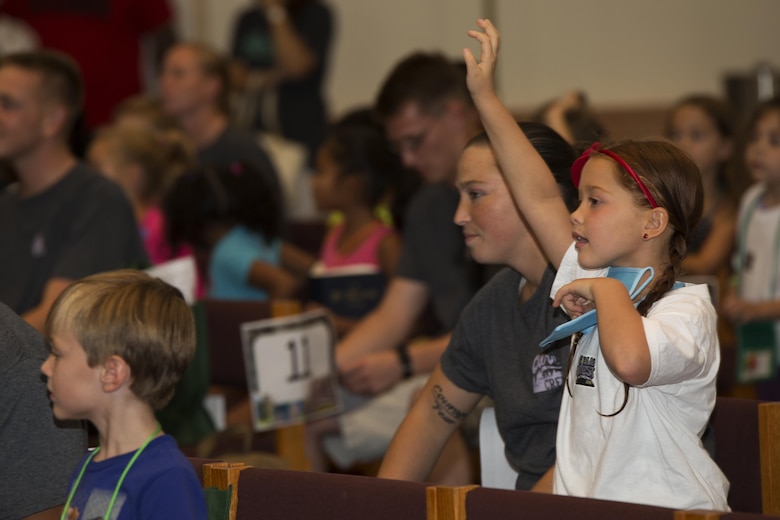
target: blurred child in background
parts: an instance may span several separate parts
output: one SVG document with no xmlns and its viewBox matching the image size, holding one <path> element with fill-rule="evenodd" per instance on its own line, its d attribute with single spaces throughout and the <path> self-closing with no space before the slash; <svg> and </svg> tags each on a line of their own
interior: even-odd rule
<svg viewBox="0 0 780 520">
<path fill-rule="evenodd" d="M 340 221 L 331 228 L 324 239 L 318 266 L 325 272 L 344 267 L 360 265 L 371 272 L 381 273 L 386 281 L 393 276 L 401 247 L 400 237 L 392 226 L 382 221 L 376 214 L 376 207 L 387 198 L 389 188 L 401 168 L 399 158 L 390 150 L 379 126 L 366 122 L 347 122 L 335 125 L 318 153 L 312 185 L 315 201 L 320 211 L 338 211 L 341 216 Z M 335 316 L 334 320 L 339 334 L 346 333 L 360 316 Z"/>
<path fill-rule="evenodd" d="M 684 260 L 682 266 L 684 273 L 692 275 L 719 275 L 729 265 L 729 257 L 732 252 L 736 227 L 736 205 L 739 197 L 732 197 L 733 188 L 727 175 L 727 166 L 733 150 L 733 119 L 729 106 L 724 102 L 714 97 L 705 95 L 692 95 L 677 102 L 669 113 L 665 132 L 667 137 L 691 157 L 699 169 L 704 190 L 704 201 L 702 219 L 692 235 L 688 247 L 688 255 Z"/>
<path fill-rule="evenodd" d="M 776 98 L 765 102 L 757 108 L 749 123 L 749 132 L 743 157 L 754 184 L 743 194 L 738 215 L 736 240 L 737 250 L 734 260 L 735 284 L 725 298 L 721 308 L 723 314 L 736 326 L 765 326 L 774 337 L 775 351 L 780 337 L 780 287 L 777 282 L 780 268 L 780 99 Z M 769 380 L 756 384 L 756 398 L 767 400 L 780 400 L 780 379 L 775 366 L 767 366 Z M 768 361 L 774 352 L 766 352 Z"/>
<path fill-rule="evenodd" d="M 138 128 L 112 126 L 100 129 L 93 139 L 88 150 L 88 158 L 94 167 L 123 188 L 134 209 L 143 242 L 152 264 L 158 264 L 192 252 L 187 246 L 181 246 L 175 250 L 171 249 L 166 238 L 164 216 L 160 206 L 165 193 L 176 175 L 193 165 L 193 155 L 184 141 L 170 139 L 162 143 L 155 134 L 142 131 Z"/>
<path fill-rule="evenodd" d="M 174 246 L 184 243 L 190 244 L 194 247 L 199 266 L 208 276 L 208 297 L 219 299 L 256 300 L 296 297 L 303 287 L 314 260 L 309 254 L 282 240 L 281 233 L 284 225 L 279 208 L 280 200 L 275 195 L 276 191 L 261 173 L 248 164 L 237 162 L 226 168 L 199 167 L 177 178 L 164 202 L 169 239 Z"/>
</svg>

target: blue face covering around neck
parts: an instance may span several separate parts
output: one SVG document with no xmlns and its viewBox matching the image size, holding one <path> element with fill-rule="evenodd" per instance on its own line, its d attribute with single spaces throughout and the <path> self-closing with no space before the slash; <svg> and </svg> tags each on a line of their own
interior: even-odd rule
<svg viewBox="0 0 780 520">
<path fill-rule="evenodd" d="M 606 274 L 606 277 L 619 280 L 627 289 L 630 297 L 632 301 L 647 287 L 654 277 L 654 272 L 653 268 L 648 266 L 643 268 L 621 267 L 609 267 Z M 596 309 L 595 308 L 568 322 L 560 325 L 553 330 L 551 334 L 540 343 L 540 347 L 545 347 L 558 340 L 572 335 L 578 332 L 589 333 L 597 323 Z M 643 280 L 646 274 L 649 275 Z"/>
</svg>

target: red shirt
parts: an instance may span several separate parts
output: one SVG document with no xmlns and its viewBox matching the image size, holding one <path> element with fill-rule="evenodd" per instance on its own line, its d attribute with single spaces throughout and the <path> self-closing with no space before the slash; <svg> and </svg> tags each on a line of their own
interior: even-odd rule
<svg viewBox="0 0 780 520">
<path fill-rule="evenodd" d="M 81 66 L 85 87 L 85 114 L 87 126 L 91 128 L 108 122 L 116 104 L 124 99 L 141 91 L 140 41 L 142 35 L 170 23 L 173 14 L 167 0 L 6 0 L 2 5 L 2 11 L 25 21 L 38 33 L 42 46 L 60 50 L 72 56 Z"/>
</svg>

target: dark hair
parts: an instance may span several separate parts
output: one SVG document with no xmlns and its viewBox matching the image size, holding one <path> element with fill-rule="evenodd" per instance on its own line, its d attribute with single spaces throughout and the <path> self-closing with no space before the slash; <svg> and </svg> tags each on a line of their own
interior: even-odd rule
<svg viewBox="0 0 780 520">
<path fill-rule="evenodd" d="M 686 153 L 671 143 L 663 140 L 627 140 L 602 147 L 614 153 L 625 161 L 642 181 L 660 208 L 666 209 L 673 232 L 669 242 L 669 261 L 653 287 L 638 305 L 636 310 L 645 317 L 651 306 L 672 289 L 680 272 L 681 264 L 687 253 L 688 238 L 697 225 L 701 216 L 703 203 L 703 187 L 698 167 Z M 591 157 L 610 161 L 622 186 L 633 194 L 636 205 L 651 208 L 650 203 L 632 176 L 612 158 L 602 154 L 595 154 Z M 619 414 L 627 405 L 629 385 L 624 382 L 625 396 L 622 405 L 615 413 L 601 414 L 610 417 Z M 576 347 L 572 347 L 567 372 L 570 368 Z"/>
<path fill-rule="evenodd" d="M 665 124 L 665 134 L 669 139 L 672 133 L 672 123 L 673 117 L 677 110 L 686 106 L 692 106 L 698 108 L 708 116 L 714 124 L 721 137 L 726 138 L 732 137 L 734 130 L 734 114 L 729 104 L 725 101 L 710 95 L 702 94 L 694 94 L 677 101 L 668 114 Z"/>
<path fill-rule="evenodd" d="M 324 144 L 329 151 L 340 172 L 340 177 L 355 177 L 362 180 L 364 197 L 368 205 L 372 207 L 380 203 L 390 188 L 401 167 L 399 156 L 391 151 L 381 127 L 370 119 L 362 119 L 356 114 L 349 114 L 332 127 Z"/>
<path fill-rule="evenodd" d="M 225 168 L 201 167 L 191 170 L 178 178 L 164 199 L 163 208 L 166 217 L 167 235 L 173 247 L 188 243 L 200 248 L 210 248 L 205 235 L 208 226 L 213 224 L 230 226 L 241 224 L 258 233 L 268 242 L 280 236 L 283 225 L 279 200 L 275 187 L 264 173 L 247 163 L 236 162 Z"/>
<path fill-rule="evenodd" d="M 737 132 L 738 137 L 735 144 L 735 151 L 732 155 L 732 160 L 729 178 L 730 182 L 729 197 L 734 204 L 738 204 L 745 191 L 753 182 L 750 172 L 745 160 L 745 153 L 748 145 L 752 141 L 756 126 L 761 119 L 773 112 L 780 114 L 780 97 L 774 97 L 759 103 L 742 122 Z"/>
<path fill-rule="evenodd" d="M 754 131 L 758 121 L 767 115 L 768 113 L 776 111 L 780 112 L 780 97 L 774 97 L 763 102 L 758 105 L 751 114 L 748 120 L 746 128 L 746 139 L 750 139 L 750 135 Z"/>
<path fill-rule="evenodd" d="M 407 57 L 397 64 L 383 83 L 375 104 L 375 108 L 380 118 L 384 120 L 396 115 L 408 102 L 415 102 L 422 113 L 429 114 L 439 110 L 447 100 L 456 99 L 471 106 L 472 102 L 466 83 L 466 77 L 461 67 L 441 54 L 417 52 Z"/>
<path fill-rule="evenodd" d="M 393 221 L 393 225 L 397 230 L 402 231 L 405 223 L 405 214 L 407 205 L 417 190 L 423 183 L 421 177 L 412 170 L 403 165 L 397 153 L 392 148 L 387 138 L 385 130 L 378 118 L 376 113 L 370 106 L 364 106 L 349 111 L 336 122 L 332 130 L 336 131 L 337 127 L 371 127 L 370 133 L 378 132 L 381 137 L 385 151 L 376 154 L 376 157 L 387 155 L 382 162 L 387 161 L 386 168 L 389 174 L 385 191 L 390 193 L 389 208 Z"/>
<path fill-rule="evenodd" d="M 573 108 L 566 111 L 564 115 L 565 122 L 571 134 L 574 141 L 575 150 L 581 149 L 583 151 L 594 142 L 607 139 L 607 130 L 601 121 L 597 116 L 589 104 L 585 93 L 579 91 L 580 105 L 578 108 Z M 532 118 L 533 121 L 544 123 L 547 119 L 548 112 L 552 106 L 556 103 L 557 99 L 553 99 L 543 104 L 533 113 Z"/>
<path fill-rule="evenodd" d="M 665 134 L 668 139 L 673 140 L 673 131 L 672 124 L 675 113 L 681 108 L 689 106 L 697 108 L 705 114 L 714 125 L 721 138 L 726 139 L 731 139 L 735 131 L 735 116 L 731 107 L 726 101 L 710 95 L 702 94 L 693 94 L 678 101 L 667 114 L 665 125 Z M 722 161 L 716 173 L 718 188 L 722 194 L 727 194 L 736 186 L 741 184 L 735 180 L 728 161 Z"/>
<path fill-rule="evenodd" d="M 578 191 L 571 179 L 571 166 L 577 156 L 572 146 L 555 131 L 543 123 L 533 122 L 519 122 L 518 125 L 537 152 L 545 162 L 552 173 L 557 183 L 564 202 L 570 212 L 575 210 L 578 204 Z M 466 148 L 479 145 L 491 145 L 487 133 L 483 132 L 467 142 Z"/>
<path fill-rule="evenodd" d="M 64 53 L 50 49 L 41 49 L 30 51 L 8 54 L 0 58 L 0 68 L 7 66 L 14 66 L 41 74 L 40 90 L 47 97 L 63 105 L 67 111 L 68 119 L 64 131 L 65 135 L 70 131 L 82 109 L 84 96 L 83 79 L 78 65 L 74 59 Z"/>
</svg>

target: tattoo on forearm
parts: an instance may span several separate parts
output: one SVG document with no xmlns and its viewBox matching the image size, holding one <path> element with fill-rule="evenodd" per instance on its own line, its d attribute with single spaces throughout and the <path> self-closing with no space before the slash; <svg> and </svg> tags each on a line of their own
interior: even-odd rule
<svg viewBox="0 0 780 520">
<path fill-rule="evenodd" d="M 450 403 L 443 394 L 442 389 L 440 385 L 435 385 L 432 390 L 434 400 L 433 409 L 442 420 L 449 424 L 452 424 L 461 421 L 466 415 L 466 414 Z"/>
</svg>

